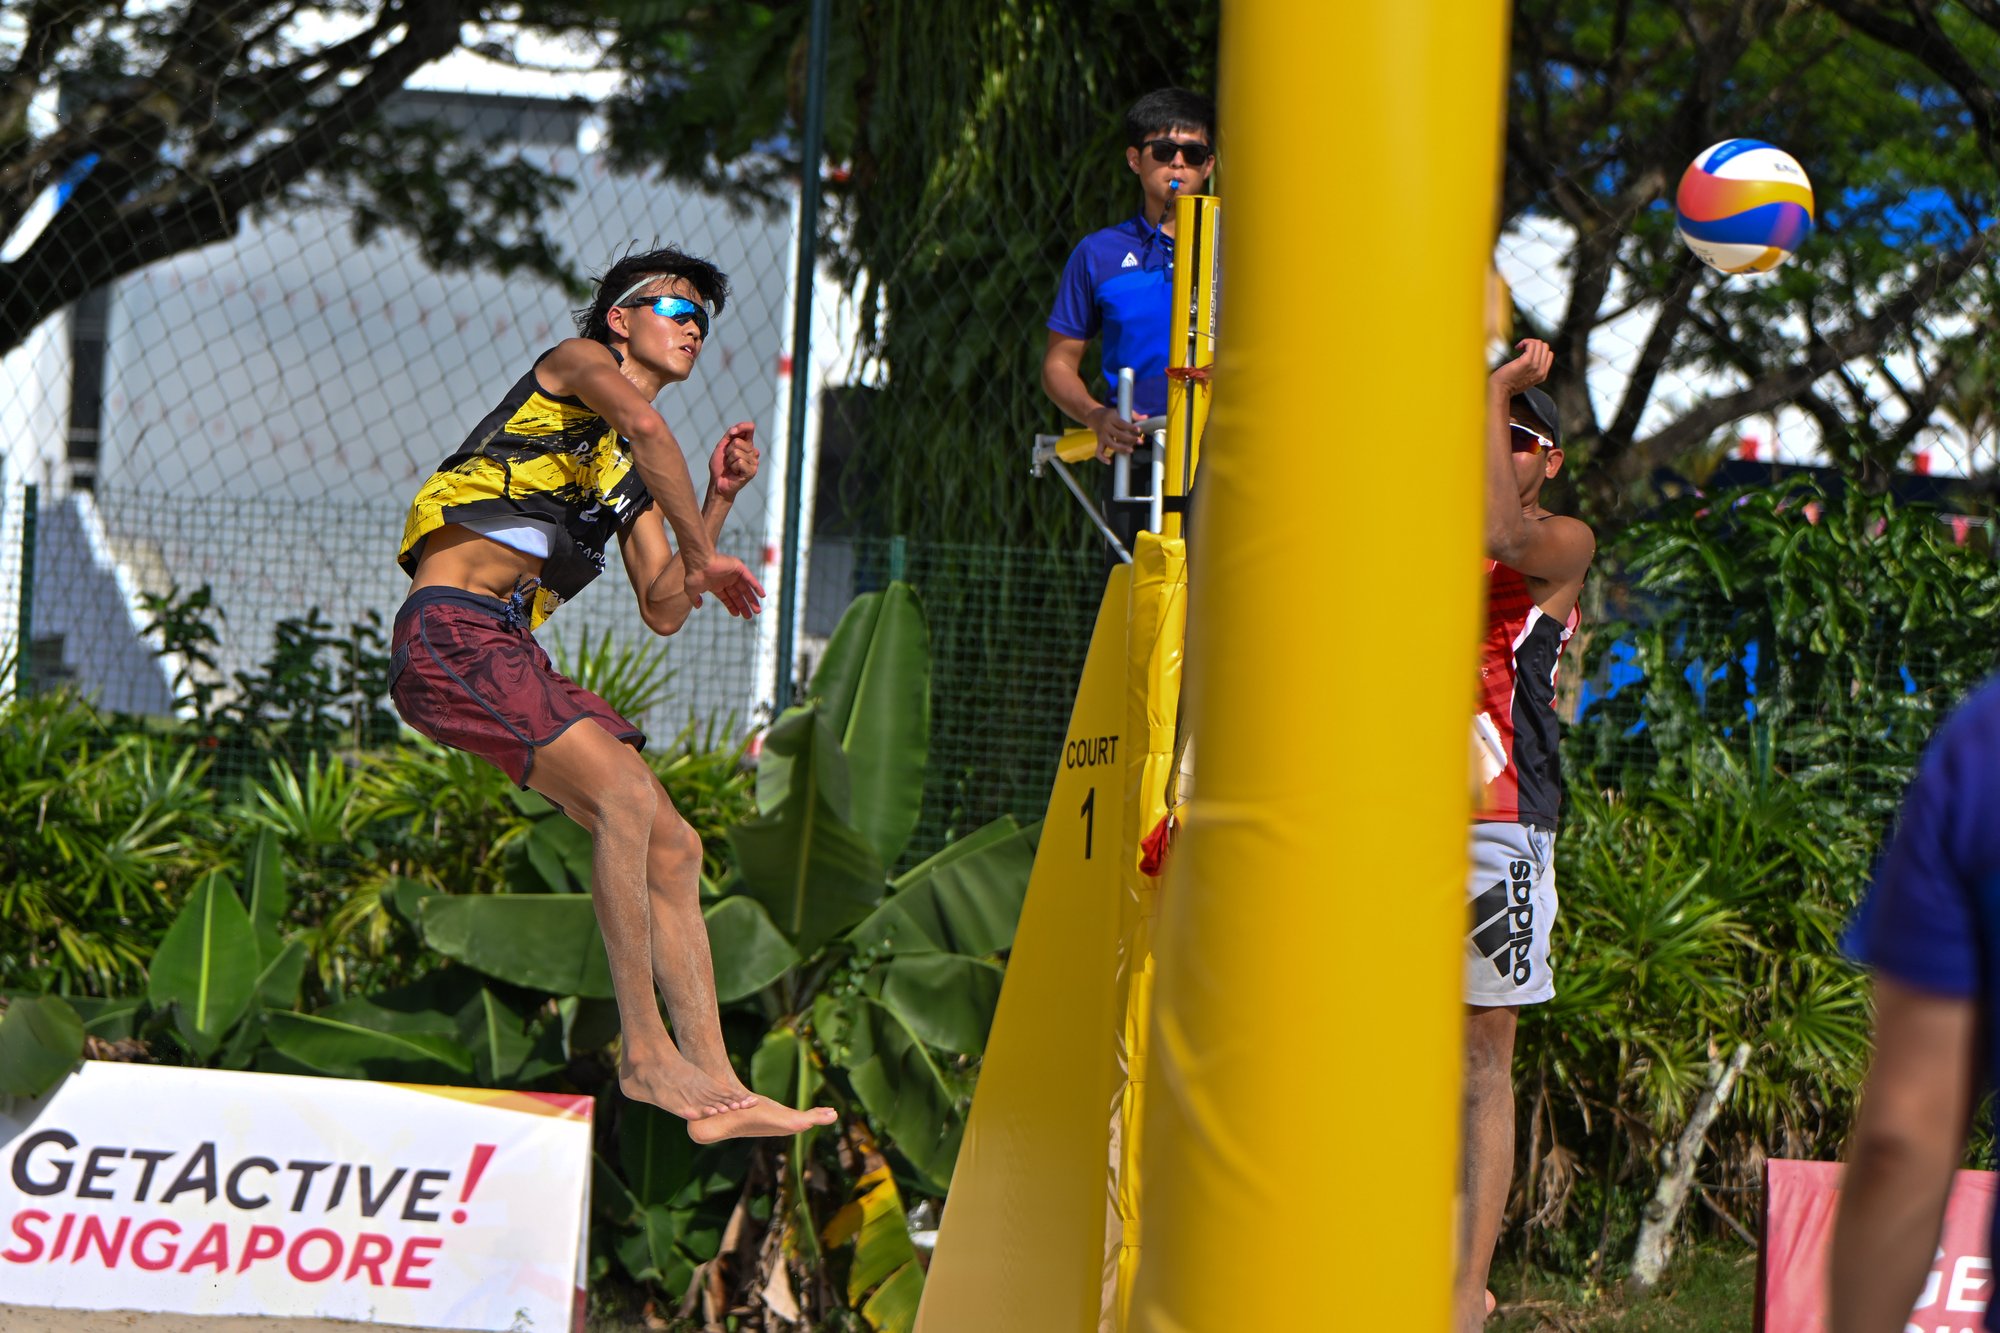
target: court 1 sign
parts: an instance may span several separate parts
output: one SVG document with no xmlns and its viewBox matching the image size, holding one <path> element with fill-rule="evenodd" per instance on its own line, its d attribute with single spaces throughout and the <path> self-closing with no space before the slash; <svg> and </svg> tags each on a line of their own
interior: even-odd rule
<svg viewBox="0 0 2000 1333">
<path fill-rule="evenodd" d="M 584 1247 L 591 1149 L 589 1097 L 89 1062 L 41 1099 L 0 1104 L 0 1289 L 11 1302 L 60 1308 L 327 1317 L 449 1329 L 554 1332 L 581 1327 Z"/>
</svg>

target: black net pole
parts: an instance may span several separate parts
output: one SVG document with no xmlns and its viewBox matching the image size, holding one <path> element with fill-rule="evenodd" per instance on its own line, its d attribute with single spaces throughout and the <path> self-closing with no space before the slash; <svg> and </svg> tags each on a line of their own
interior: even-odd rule
<svg viewBox="0 0 2000 1333">
<path fill-rule="evenodd" d="M 801 181 L 785 481 L 785 503 L 782 541 L 783 563 L 778 603 L 776 704 L 780 709 L 791 704 L 794 684 L 803 497 L 804 446 L 811 360 L 811 325 L 816 268 L 817 234 L 820 206 L 826 58 L 830 20 L 830 0 L 812 0 L 804 129 L 801 157 Z"/>
</svg>

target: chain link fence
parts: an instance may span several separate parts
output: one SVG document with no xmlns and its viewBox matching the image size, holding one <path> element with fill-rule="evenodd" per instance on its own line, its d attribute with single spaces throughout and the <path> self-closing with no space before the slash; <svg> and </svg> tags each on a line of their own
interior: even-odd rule
<svg viewBox="0 0 2000 1333">
<path fill-rule="evenodd" d="M 394 563 L 407 505 L 421 482 L 539 353 L 568 335 L 581 292 L 524 272 L 438 272 L 400 232 L 359 235 L 340 200 L 280 207 L 253 217 L 231 241 L 177 254 L 85 295 L 0 360 L 0 409 L 13 424 L 0 465 L 10 575 L 1 597 L 8 642 L 24 646 L 22 679 L 40 688 L 65 682 L 110 711 L 170 714 L 180 662 L 160 657 L 147 600 L 204 594 L 218 639 L 194 674 L 226 698 L 273 657 L 280 622 L 313 614 L 337 630 L 387 626 L 408 582 Z M 773 578 L 782 522 L 795 220 L 614 168 L 596 145 L 603 133 L 591 103 L 575 99 L 432 90 L 403 93 L 394 110 L 573 183 L 541 221 L 571 272 L 588 277 L 631 248 L 671 243 L 714 259 L 734 286 L 693 378 L 659 399 L 699 485 L 726 424 L 756 422 L 763 471 L 732 514 L 720 545 Z M 774 669 L 771 617 L 749 627 L 710 608 L 665 644 L 643 630 L 616 564 L 549 627 L 552 644 L 608 637 L 631 652 L 664 653 L 674 676 L 646 727 L 671 736 L 692 718 L 742 732 L 769 706 Z M 837 289 L 829 287 L 816 340 L 826 358 L 853 342 Z"/>
<path fill-rule="evenodd" d="M 986 189 L 989 162 L 960 161 L 938 176 L 936 206 L 887 272 L 858 271 L 841 235 L 856 197 L 838 171 L 830 263 L 817 276 L 804 473 L 808 538 L 800 570 L 780 569 L 797 224 L 781 183 L 763 182 L 768 208 L 618 163 L 607 150 L 601 101 L 617 76 L 597 68 L 591 96 L 473 86 L 411 88 L 391 103 L 392 119 L 433 125 L 492 164 L 525 163 L 567 182 L 539 205 L 538 219 L 572 274 L 597 272 L 627 248 L 671 241 L 715 259 L 735 285 L 693 379 L 660 400 L 698 478 L 724 425 L 754 419 L 765 455 L 762 474 L 733 516 L 723 547 L 804 588 L 802 660 L 778 664 L 774 615 L 751 627 L 709 611 L 664 645 L 643 632 L 614 571 L 563 611 L 549 631 L 555 645 L 603 636 L 634 651 L 663 654 L 674 676 L 645 726 L 670 735 L 691 718 L 740 736 L 769 714 L 782 677 L 802 676 L 851 597 L 901 574 L 923 593 L 937 656 L 936 734 L 919 847 L 934 846 L 999 813 L 1038 815 L 1101 587 L 1102 557 L 1086 522 L 1057 486 L 1025 475 L 1031 433 L 1064 426 L 1034 374 L 1062 260 L 1087 227 L 1115 224 L 1126 210 L 1039 216 L 1027 202 Z M 307 188 L 250 213 L 232 237 L 175 253 L 85 292 L 0 357 L 0 636 L 31 689 L 67 683 L 113 712 L 166 716 L 198 677 L 225 699 L 274 661 L 286 622 L 311 621 L 331 637 L 383 634 L 405 586 L 393 562 L 406 504 L 422 480 L 535 355 L 566 334 L 579 293 L 527 268 L 469 262 L 443 271 L 405 229 L 371 224 L 350 196 Z M 1694 436 L 1668 469 L 1621 485 L 1616 506 L 1595 491 L 1595 438 L 1636 401 L 1635 437 L 1677 430 L 1699 407 L 1743 388 L 1745 368 L 1690 349 L 1700 319 L 1657 347 L 1660 312 L 1674 302 L 1717 311 L 1756 283 L 1675 269 L 1649 288 L 1644 227 L 1558 371 L 1574 444 L 1551 504 L 1594 517 L 1606 554 L 1593 581 L 1593 619 L 1656 625 L 1679 615 L 1698 644 L 1728 607 L 1660 604 L 1628 593 L 1615 534 L 1674 495 L 1852 462 L 1829 416 L 1793 399 Z M 1865 389 L 1896 449 L 1878 485 L 1943 507 L 1955 541 L 1986 541 L 1996 437 L 1977 393 L 1909 393 L 1897 418 L 1892 384 L 1929 386 L 1950 368 L 1974 305 L 1924 308 L 1866 364 L 1833 366 L 1820 383 L 1829 397 Z M 1572 261 L 1586 237 L 1538 195 L 1515 203 L 1496 257 L 1524 335 L 1573 325 Z M 1048 112 L 1094 147 L 1064 167 L 1081 200 L 1127 186 L 1121 150 L 1106 139 L 1122 104 Z M 1606 726 L 1632 670 L 1599 628 L 1588 655 L 1571 659 L 1576 726 Z M 204 591 L 217 637 L 208 666 L 161 655 L 160 608 Z M 1603 774 L 1644 759 L 1659 721 L 1635 716 L 1590 744 L 1592 769 Z M 1016 543 L 938 541 L 959 505 L 1012 524 Z M 61 225 L 75 173 L 4 239 L 10 260 L 35 253 L 25 231 Z M 1956 690 L 1887 652 L 1869 691 Z M 898 490 L 918 483 L 931 522 L 918 540 L 896 544 Z M 971 320 L 1004 322 L 1009 356 L 995 363 L 991 340 L 964 336 Z M 1533 196 L 1537 172 L 1563 164 L 1515 159 L 1513 191 Z M 1762 707 L 1780 676 L 1736 662 Z M 975 232 L 938 221 L 974 207 L 988 222 Z M 1227 127 L 1213 189 L 1228 198 Z M 1692 654 L 1684 672 L 1723 669 Z"/>
</svg>

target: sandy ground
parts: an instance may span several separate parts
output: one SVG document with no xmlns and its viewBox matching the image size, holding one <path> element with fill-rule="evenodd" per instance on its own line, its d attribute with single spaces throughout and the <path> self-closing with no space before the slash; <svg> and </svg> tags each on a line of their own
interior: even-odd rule
<svg viewBox="0 0 2000 1333">
<path fill-rule="evenodd" d="M 419 1333 L 406 1327 L 323 1319 L 290 1319 L 141 1313 L 128 1311 L 80 1311 L 0 1304 L 0 1333 Z"/>
</svg>

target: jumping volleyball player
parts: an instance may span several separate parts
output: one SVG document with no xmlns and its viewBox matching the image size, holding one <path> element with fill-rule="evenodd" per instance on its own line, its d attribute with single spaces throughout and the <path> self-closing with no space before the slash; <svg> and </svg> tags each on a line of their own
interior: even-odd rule
<svg viewBox="0 0 2000 1333">
<path fill-rule="evenodd" d="M 542 794 L 592 834 L 592 897 L 610 963 L 622 1030 L 621 1089 L 685 1119 L 699 1143 L 741 1136 L 793 1134 L 835 1120 L 832 1109 L 792 1110 L 752 1094 L 738 1079 L 724 1047 L 707 938 L 697 896 L 702 843 L 638 753 L 645 735 L 600 698 L 556 672 L 530 631 L 600 574 L 614 533 L 644 623 L 657 634 L 673 634 L 706 594 L 745 619 L 759 613 L 764 590 L 744 564 L 714 547 L 734 497 L 756 473 L 759 457 L 749 421 L 730 426 L 712 454 L 707 499 L 698 509 L 681 445 L 651 403 L 664 387 L 688 379 L 728 293 L 727 278 L 708 262 L 669 248 L 622 258 L 603 276 L 593 303 L 576 318 L 581 335 L 543 353 L 422 486 L 409 512 L 398 558 L 413 584 L 392 631 L 391 695 L 403 718 L 422 735 L 493 762 L 520 786 Z M 670 1039 L 653 993 L 656 984 L 673 1019 Z M 671 550 L 661 518 L 679 543 Z"/>
</svg>

